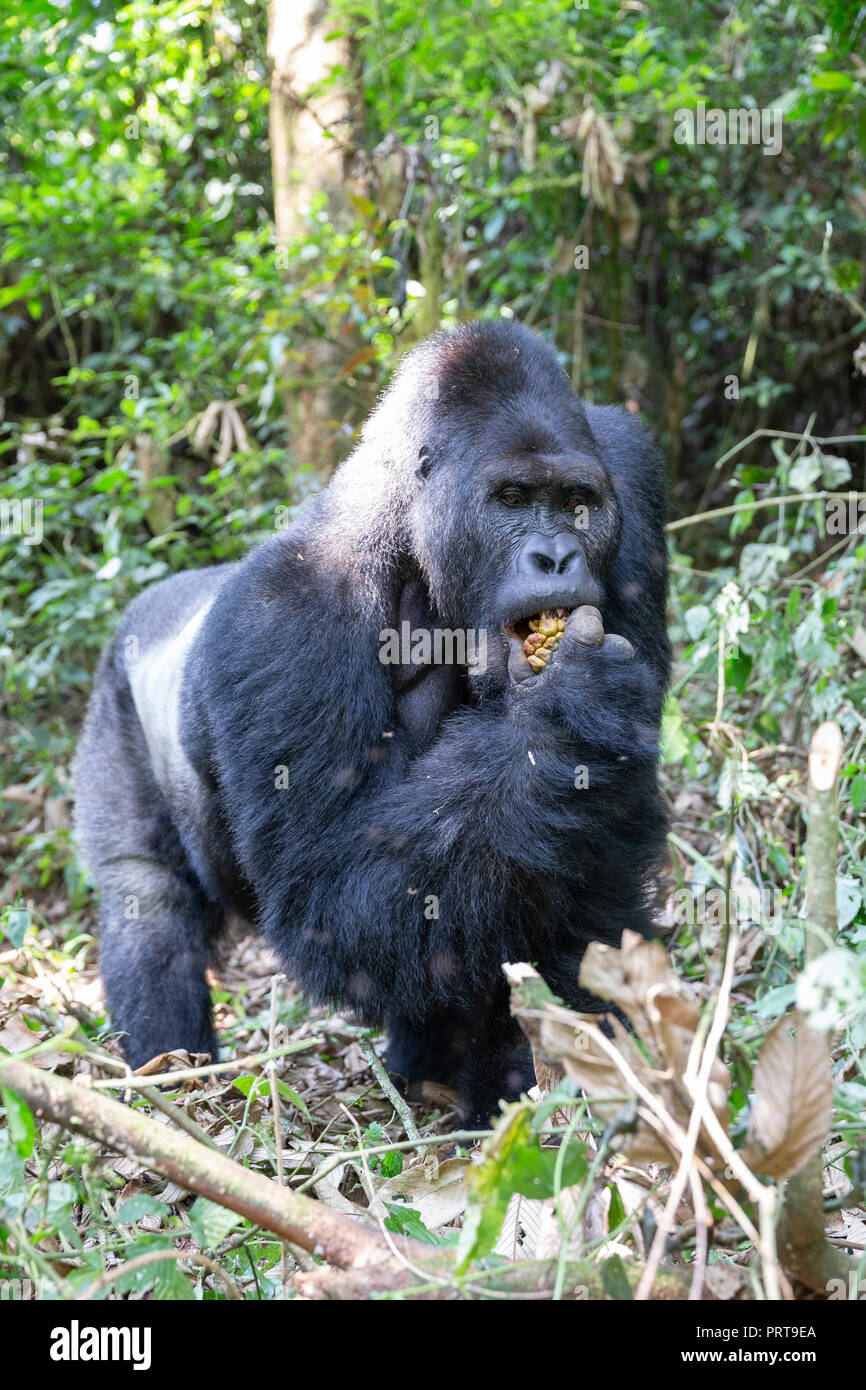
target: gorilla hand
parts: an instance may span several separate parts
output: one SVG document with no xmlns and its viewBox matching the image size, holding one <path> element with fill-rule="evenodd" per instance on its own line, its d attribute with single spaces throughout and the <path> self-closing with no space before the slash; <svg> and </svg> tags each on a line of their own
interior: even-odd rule
<svg viewBox="0 0 866 1390">
<path fill-rule="evenodd" d="M 560 663 L 587 656 L 593 649 L 601 649 L 602 654 L 615 662 L 631 662 L 634 658 L 634 649 L 627 639 L 617 634 L 604 632 L 601 614 L 597 608 L 586 604 L 572 611 L 568 617 L 561 637 L 542 666 L 526 649 L 532 645 L 534 634 L 524 641 L 513 630 L 509 635 L 509 653 L 508 668 L 512 680 L 517 683 L 540 680 Z"/>
</svg>

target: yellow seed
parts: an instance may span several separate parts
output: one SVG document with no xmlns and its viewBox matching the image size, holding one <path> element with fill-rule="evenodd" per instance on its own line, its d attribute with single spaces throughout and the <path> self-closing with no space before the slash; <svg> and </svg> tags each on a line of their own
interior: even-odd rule
<svg viewBox="0 0 866 1390">
<path fill-rule="evenodd" d="M 554 612 L 544 611 L 528 621 L 530 633 L 524 642 L 524 652 L 528 658 L 536 657 L 541 661 L 541 665 L 533 665 L 533 670 L 537 671 L 541 669 L 552 652 L 556 650 L 560 643 L 564 632 L 568 613 L 561 617 L 562 609 Z"/>
</svg>

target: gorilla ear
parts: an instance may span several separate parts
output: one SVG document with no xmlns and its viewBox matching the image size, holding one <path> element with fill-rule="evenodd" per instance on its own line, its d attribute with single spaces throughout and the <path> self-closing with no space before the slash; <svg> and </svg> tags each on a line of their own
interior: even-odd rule
<svg viewBox="0 0 866 1390">
<path fill-rule="evenodd" d="M 416 476 L 422 481 L 426 480 L 432 467 L 433 461 L 429 447 L 426 445 L 422 445 L 418 452 L 419 466 L 416 470 Z"/>
</svg>

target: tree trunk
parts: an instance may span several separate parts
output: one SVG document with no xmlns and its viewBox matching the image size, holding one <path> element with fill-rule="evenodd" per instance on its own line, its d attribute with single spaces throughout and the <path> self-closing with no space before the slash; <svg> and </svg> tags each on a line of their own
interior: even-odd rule
<svg viewBox="0 0 866 1390">
<path fill-rule="evenodd" d="M 275 232 L 281 244 L 303 240 L 308 234 L 307 217 L 319 196 L 325 194 L 331 216 L 338 219 L 346 207 L 346 153 L 350 143 L 350 97 L 344 84 L 321 87 L 336 66 L 350 70 L 350 46 L 346 37 L 329 42 L 330 16 L 329 0 L 269 0 L 267 52 L 270 70 L 269 120 Z M 336 459 L 342 408 L 337 387 L 319 386 L 283 392 L 289 446 L 298 464 L 315 468 L 321 475 L 328 475 Z M 338 378 L 339 354 L 330 342 L 312 334 L 291 344 L 304 360 L 293 369 L 313 378 Z"/>
</svg>

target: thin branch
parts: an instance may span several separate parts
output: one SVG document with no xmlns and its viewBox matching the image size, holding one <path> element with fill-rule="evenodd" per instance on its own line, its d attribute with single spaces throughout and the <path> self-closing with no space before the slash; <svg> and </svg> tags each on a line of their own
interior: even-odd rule
<svg viewBox="0 0 866 1390">
<path fill-rule="evenodd" d="M 173 1250 L 164 1249 L 148 1252 L 105 1272 L 74 1297 L 76 1301 L 92 1301 L 100 1289 L 108 1287 L 122 1278 L 150 1265 L 171 1260 L 178 1261 L 186 1260 L 201 1265 L 223 1281 L 232 1300 L 245 1301 L 238 1287 L 218 1263 L 205 1254 L 185 1249 Z"/>
<path fill-rule="evenodd" d="M 322 1204 L 278 1185 L 260 1173 L 245 1168 L 128 1106 L 14 1059 L 0 1058 L 0 1082 L 21 1096 L 38 1119 L 48 1119 L 146 1165 L 186 1189 L 226 1207 L 262 1227 L 341 1268 L 364 1267 L 383 1275 L 383 1285 L 389 1286 L 389 1276 L 402 1273 L 378 1233 L 331 1210 Z M 419 1242 L 420 1259 L 431 1253 Z M 414 1250 L 417 1243 L 406 1242 Z"/>
<path fill-rule="evenodd" d="M 277 1181 L 280 1187 L 284 1186 L 283 1143 L 282 1134 L 281 1103 L 276 1066 L 276 1060 L 272 1058 L 267 1067 L 272 1105 L 277 1176 Z M 277 984 L 286 977 L 280 974 L 272 976 L 271 983 L 270 1015 L 269 1024 L 269 1049 L 273 1055 L 275 1047 Z M 280 1264 L 281 1278 L 281 1297 L 284 1302 L 287 1296 L 288 1270 L 287 1247 L 285 1242 L 281 1242 Z"/>
<path fill-rule="evenodd" d="M 197 1068 L 190 1068 L 145 1076 L 138 1074 L 127 1074 L 123 1080 L 110 1080 L 92 1081 L 93 1090 L 123 1089 L 144 1089 L 154 1086 L 174 1086 L 188 1081 L 222 1073 L 240 1071 L 315 1046 L 318 1041 L 314 1038 L 308 1038 L 265 1052 L 203 1065 Z"/>
<path fill-rule="evenodd" d="M 806 869 L 808 918 L 818 930 L 807 932 L 805 952 L 807 963 L 816 958 L 835 937 L 837 926 L 835 893 L 838 844 L 838 780 L 844 752 L 839 724 L 827 721 L 815 731 L 810 744 Z M 816 1291 L 826 1291 L 830 1278 L 846 1280 L 850 1271 L 858 1267 L 826 1240 L 823 1200 L 823 1164 L 820 1152 L 787 1182 L 779 1228 L 779 1244 L 785 1266 L 800 1281 Z"/>
<path fill-rule="evenodd" d="M 844 492 L 814 492 L 762 498 L 747 502 L 734 504 L 709 510 L 667 523 L 666 529 L 669 534 L 698 523 L 743 512 L 813 501 L 866 499 L 866 493 L 854 491 Z"/>
</svg>

